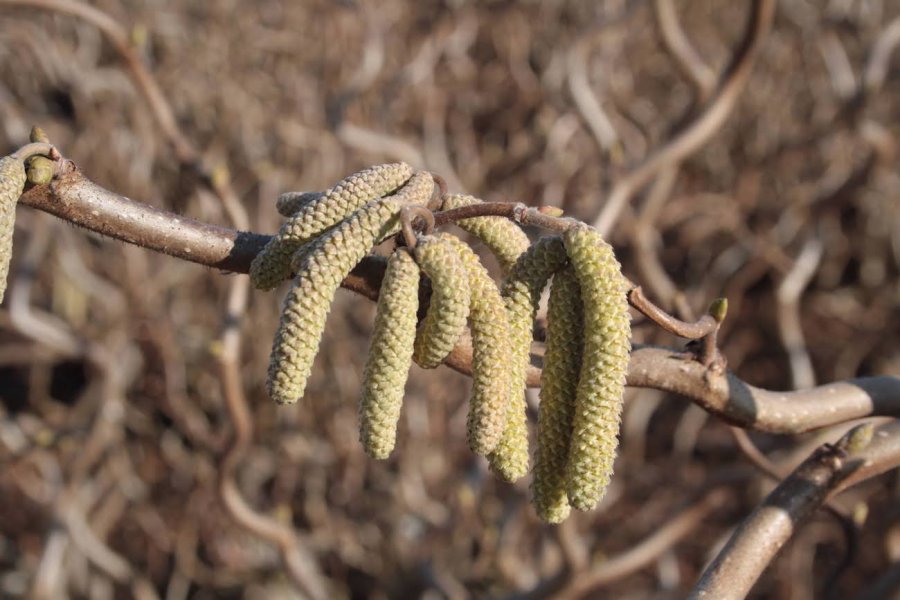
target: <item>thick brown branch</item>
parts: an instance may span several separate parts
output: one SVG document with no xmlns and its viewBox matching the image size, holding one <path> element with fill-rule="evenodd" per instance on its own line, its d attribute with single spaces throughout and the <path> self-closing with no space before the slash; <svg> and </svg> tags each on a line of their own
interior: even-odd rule
<svg viewBox="0 0 900 600">
<path fill-rule="evenodd" d="M 761 505 L 742 524 L 702 576 L 690 597 L 697 598 L 736 599 L 745 598 L 762 573 L 793 534 L 829 497 L 859 482 L 876 476 L 900 465 L 900 423 L 896 421 L 876 429 L 871 442 L 858 449 L 853 449 L 855 430 L 835 445 L 826 444 L 818 449 L 772 492 Z"/>
<path fill-rule="evenodd" d="M 796 392 L 773 392 L 750 386 L 731 373 L 716 373 L 694 360 L 685 360 L 683 353 L 663 348 L 635 347 L 631 357 L 627 381 L 630 386 L 655 388 L 685 396 L 715 416 L 740 427 L 777 433 L 797 433 L 867 416 L 900 416 L 900 377 L 870 377 L 834 383 Z M 192 262 L 233 272 L 246 273 L 252 259 L 269 238 L 264 235 L 236 231 L 175 215 L 117 195 L 95 184 L 71 167 L 50 186 L 38 186 L 25 193 L 20 201 L 96 232 Z M 344 287 L 373 300 L 377 298 L 384 267 L 383 259 L 368 256 L 343 283 Z M 472 347 L 464 339 L 446 361 L 447 365 L 462 373 L 471 374 Z M 535 358 L 536 365 L 529 370 L 528 384 L 536 388 L 540 382 L 539 359 Z"/>
<path fill-rule="evenodd" d="M 712 414 L 736 426 L 773 433 L 800 433 L 867 416 L 900 416 L 900 378 L 887 376 L 858 378 L 828 384 L 809 389 L 790 392 L 769 391 L 749 385 L 730 372 L 716 374 L 696 361 L 683 359 L 679 354 L 665 348 L 637 347 L 632 353 L 628 374 L 628 384 L 632 386 L 654 388 L 685 396 Z"/>
</svg>

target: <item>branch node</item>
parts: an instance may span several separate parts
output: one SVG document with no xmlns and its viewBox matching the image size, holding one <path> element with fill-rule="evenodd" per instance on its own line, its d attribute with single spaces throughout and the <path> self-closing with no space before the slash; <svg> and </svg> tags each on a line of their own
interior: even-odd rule
<svg viewBox="0 0 900 600">
<path fill-rule="evenodd" d="M 404 240 L 407 246 L 411 249 L 415 249 L 417 240 L 414 224 L 418 217 L 424 221 L 424 227 L 422 227 L 422 233 L 429 235 L 433 232 L 435 225 L 435 220 L 432 211 L 425 207 L 421 206 L 410 205 L 402 208 L 400 212 L 401 229 Z"/>
<path fill-rule="evenodd" d="M 523 203 L 520 202 L 515 204 L 512 211 L 512 218 L 516 223 L 520 224 L 525 224 L 526 212 L 528 211 L 529 207 Z"/>
</svg>

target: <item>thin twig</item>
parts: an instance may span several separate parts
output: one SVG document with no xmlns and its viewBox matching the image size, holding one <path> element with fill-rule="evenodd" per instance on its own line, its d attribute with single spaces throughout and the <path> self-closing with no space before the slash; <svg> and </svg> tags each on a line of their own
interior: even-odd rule
<svg viewBox="0 0 900 600">
<path fill-rule="evenodd" d="M 243 229 L 249 226 L 245 211 L 232 187 L 226 169 L 215 170 L 205 163 L 200 152 L 181 130 L 172 108 L 156 81 L 144 64 L 140 56 L 131 45 L 127 30 L 111 16 L 96 7 L 72 0 L 0 0 L 0 6 L 18 6 L 46 10 L 79 18 L 97 28 L 107 39 L 122 59 L 137 88 L 147 103 L 160 131 L 172 147 L 179 163 L 192 170 L 204 185 L 216 194 L 237 229 Z"/>
<path fill-rule="evenodd" d="M 646 185 L 661 169 L 680 162 L 703 146 L 720 128 L 732 110 L 745 86 L 759 48 L 770 28 L 775 8 L 775 0 L 755 0 L 750 11 L 750 16 L 746 33 L 735 54 L 731 66 L 726 69 L 716 92 L 697 119 L 631 170 L 615 184 L 594 225 L 601 234 L 608 235 L 622 210 L 634 194 Z"/>
<path fill-rule="evenodd" d="M 414 223 L 417 217 L 422 219 L 425 223 L 423 230 L 424 235 L 429 235 L 434 231 L 435 221 L 434 215 L 427 207 L 411 205 L 402 208 L 400 212 L 401 232 L 406 245 L 413 250 L 416 247 L 417 241 Z"/>
<path fill-rule="evenodd" d="M 601 150 L 605 153 L 611 153 L 620 143 L 619 135 L 591 87 L 588 76 L 588 57 L 593 36 L 589 34 L 575 43 L 569 51 L 567 57 L 567 79 L 568 87 L 577 108 L 589 127 Z"/>
<path fill-rule="evenodd" d="M 712 69 L 706 64 L 691 44 L 681 25 L 673 0 L 654 0 L 654 12 L 658 29 L 666 49 L 674 60 L 676 65 L 695 87 L 698 99 L 702 102 L 706 100 L 713 91 L 716 81 L 716 76 Z"/>
<path fill-rule="evenodd" d="M 476 217 L 489 216 L 496 216 L 505 217 L 525 226 L 534 226 L 560 233 L 564 232 L 577 223 L 575 220 L 558 216 L 552 207 L 529 207 L 520 203 L 496 202 L 483 202 L 439 212 L 434 215 L 435 226 L 440 226 L 448 223 Z"/>
<path fill-rule="evenodd" d="M 232 287 L 229 294 L 222 337 L 221 351 L 218 357 L 226 406 L 234 428 L 234 439 L 222 461 L 219 473 L 219 494 L 228 512 L 237 523 L 254 534 L 276 545 L 280 554 L 288 576 L 305 594 L 314 599 L 328 598 L 323 578 L 316 565 L 316 560 L 300 541 L 289 524 L 281 523 L 254 510 L 242 496 L 235 480 L 235 471 L 252 443 L 252 419 L 246 399 L 240 373 L 240 324 L 244 311 L 249 285 L 247 278 L 239 278 L 239 284 Z"/>
<path fill-rule="evenodd" d="M 761 472 L 769 478 L 776 482 L 781 481 L 785 474 L 780 472 L 776 465 L 769 460 L 759 449 L 753 442 L 746 431 L 738 427 L 732 427 L 729 428 L 739 448 L 746 458 Z"/>
<path fill-rule="evenodd" d="M 710 315 L 706 314 L 694 323 L 689 323 L 682 321 L 667 313 L 653 303 L 644 295 L 641 286 L 629 289 L 628 300 L 631 305 L 666 331 L 677 336 L 693 340 L 697 340 L 709 335 L 717 329 L 720 324 Z"/>
<path fill-rule="evenodd" d="M 872 94 L 877 93 L 883 85 L 886 79 L 890 63 L 891 54 L 900 41 L 900 17 L 895 17 L 882 31 L 872 48 L 865 70 L 863 78 L 865 93 Z"/>
<path fill-rule="evenodd" d="M 663 266 L 657 249 L 662 232 L 656 227 L 655 222 L 662 207 L 670 196 L 679 174 L 679 168 L 675 166 L 662 170 L 656 178 L 647 195 L 634 226 L 632 242 L 635 249 L 635 263 L 642 280 L 652 293 L 662 304 L 667 310 L 672 307 L 680 293 L 676 285 Z"/>
<path fill-rule="evenodd" d="M 716 488 L 707 493 L 698 501 L 673 517 L 649 536 L 622 553 L 604 561 L 588 571 L 570 579 L 569 585 L 553 597 L 562 600 L 575 600 L 596 591 L 599 587 L 626 577 L 648 566 L 694 531 L 705 522 L 709 515 L 724 504 L 729 497 L 729 492 L 722 488 Z"/>
<path fill-rule="evenodd" d="M 19 148 L 12 156 L 23 161 L 34 156 L 41 155 L 47 156 L 51 158 L 58 157 L 58 152 L 51 144 L 42 142 L 33 142 Z"/>
<path fill-rule="evenodd" d="M 804 244 L 790 271 L 783 278 L 775 292 L 778 305 L 777 316 L 779 333 L 788 355 L 792 381 L 795 389 L 815 386 L 816 381 L 815 374 L 802 329 L 800 302 L 801 295 L 812 280 L 824 253 L 824 245 L 813 235 Z"/>
</svg>

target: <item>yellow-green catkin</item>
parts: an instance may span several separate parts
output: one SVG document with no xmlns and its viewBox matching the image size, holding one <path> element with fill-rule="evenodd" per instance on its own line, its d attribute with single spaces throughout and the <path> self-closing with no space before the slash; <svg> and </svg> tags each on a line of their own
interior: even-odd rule
<svg viewBox="0 0 900 600">
<path fill-rule="evenodd" d="M 616 454 L 626 375 L 630 349 L 630 321 L 626 296 L 627 283 L 611 247 L 595 229 L 584 226 L 570 229 L 563 237 L 569 259 L 580 284 L 584 309 L 584 349 L 576 395 L 575 410 L 566 476 L 568 497 L 571 505 L 580 510 L 591 510 L 602 499 L 610 479 Z"/>
<path fill-rule="evenodd" d="M 562 240 L 558 237 L 544 237 L 535 242 L 517 261 L 503 285 L 502 290 L 509 320 L 510 336 L 509 342 L 512 364 L 510 380 L 510 398 L 508 402 L 506 422 L 501 440 L 495 450 L 488 456 L 492 469 L 506 481 L 514 481 L 528 472 L 528 440 L 525 391 L 527 370 L 530 360 L 530 349 L 533 336 L 533 322 L 543 288 L 552 275 L 566 264 L 566 253 Z"/>
<path fill-rule="evenodd" d="M 13 156 L 0 157 L 0 301 L 2 301 L 6 289 L 7 279 L 12 253 L 12 246 L 15 224 L 16 204 L 23 191 L 26 180 L 26 169 L 23 161 Z"/>
<path fill-rule="evenodd" d="M 488 216 L 458 220 L 455 224 L 483 241 L 496 257 L 504 274 L 508 274 L 521 254 L 527 250 L 530 244 L 530 240 L 520 226 L 504 217 Z M 470 195 L 460 194 L 449 194 L 443 197 L 442 210 L 448 210 L 483 203 L 480 199 Z"/>
<path fill-rule="evenodd" d="M 455 236 L 445 233 L 438 236 L 449 241 L 460 257 L 468 274 L 471 298 L 470 303 L 469 321 L 472 334 L 473 356 L 473 384 L 467 426 L 467 438 L 470 449 L 476 454 L 486 455 L 495 449 L 502 435 L 506 418 L 506 408 L 510 394 L 509 379 L 511 371 L 511 356 L 508 345 L 509 329 L 504 302 L 497 286 L 473 250 Z"/>
<path fill-rule="evenodd" d="M 388 198 L 371 201 L 338 226 L 315 240 L 298 269 L 292 288 L 285 299 L 281 318 L 272 348 L 267 383 L 267 389 L 272 399 L 281 404 L 295 403 L 302 396 L 306 385 L 334 295 L 341 282 L 357 263 L 362 260 L 377 241 L 399 230 L 399 212 L 404 203 Z"/>
<path fill-rule="evenodd" d="M 386 459 L 395 446 L 397 428 L 405 387 L 411 362 L 416 331 L 420 270 L 406 248 L 400 248 L 391 255 L 382 283 L 379 296 L 372 340 L 364 373 L 361 399 L 359 407 L 360 439 L 367 454 L 377 459 Z"/>
<path fill-rule="evenodd" d="M 583 353 L 583 308 L 578 280 L 572 267 L 568 266 L 554 274 L 549 295 L 547 337 L 542 372 L 536 449 L 532 483 L 534 504 L 539 518 L 550 523 L 560 523 L 567 517 L 570 511 L 566 487 L 566 472 L 575 406 L 576 391 Z"/>
<path fill-rule="evenodd" d="M 430 279 L 432 291 L 429 307 L 416 337 L 413 358 L 422 368 L 436 368 L 453 349 L 465 329 L 470 307 L 470 291 L 467 271 L 453 246 L 447 241 L 437 236 L 424 236 L 419 239 L 414 252 L 415 259 L 423 273 Z"/>
<path fill-rule="evenodd" d="M 431 174 L 423 171 L 415 174 L 395 193 L 384 198 L 395 203 L 399 206 L 416 205 L 426 205 L 433 193 L 435 185 Z M 289 262 L 291 268 L 294 272 L 298 272 L 307 256 L 316 251 L 318 237 L 298 247 L 295 251 Z M 395 226 L 387 230 L 375 241 L 375 246 L 386 238 L 399 232 L 399 223 Z M 323 236 L 334 230 L 329 229 Z"/>
<path fill-rule="evenodd" d="M 250 275 L 252 283 L 259 289 L 272 289 L 290 275 L 290 259 L 296 249 L 348 217 L 368 202 L 393 192 L 402 186 L 412 175 L 412 168 L 404 163 L 375 166 L 349 176 L 316 199 L 306 202 L 283 224 L 279 231 L 251 263 Z"/>
</svg>

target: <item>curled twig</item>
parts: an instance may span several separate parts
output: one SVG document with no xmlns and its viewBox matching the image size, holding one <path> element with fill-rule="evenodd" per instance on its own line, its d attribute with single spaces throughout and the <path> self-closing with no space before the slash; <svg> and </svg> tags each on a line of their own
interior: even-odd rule
<svg viewBox="0 0 900 600">
<path fill-rule="evenodd" d="M 628 291 L 629 303 L 663 329 L 668 332 L 678 336 L 692 340 L 698 340 L 714 332 L 719 324 L 711 315 L 707 314 L 694 323 L 689 323 L 682 321 L 667 313 L 653 303 L 645 296 L 641 287 L 637 286 Z"/>
<path fill-rule="evenodd" d="M 714 73 L 691 44 L 681 25 L 673 0 L 654 0 L 654 13 L 659 31 L 663 42 L 667 50 L 674 60 L 677 66 L 691 82 L 697 91 L 697 95 L 701 101 L 709 97 L 715 87 L 716 77 Z"/>
<path fill-rule="evenodd" d="M 610 232 L 620 213 L 635 193 L 641 189 L 662 169 L 680 162 L 703 146 L 720 128 L 732 110 L 747 82 L 753 62 L 763 39 L 770 29 L 775 7 L 775 0 L 755 0 L 750 10 L 750 17 L 745 36 L 734 56 L 732 63 L 725 71 L 721 78 L 716 92 L 695 121 L 646 158 L 615 184 L 603 208 L 593 224 L 604 236 Z"/>
<path fill-rule="evenodd" d="M 417 242 L 417 238 L 414 226 L 415 218 L 421 218 L 425 223 L 422 233 L 429 236 L 433 231 L 435 226 L 435 217 L 431 210 L 425 207 L 416 205 L 409 205 L 402 208 L 400 212 L 401 230 L 406 245 L 411 249 L 415 249 Z"/>
</svg>

